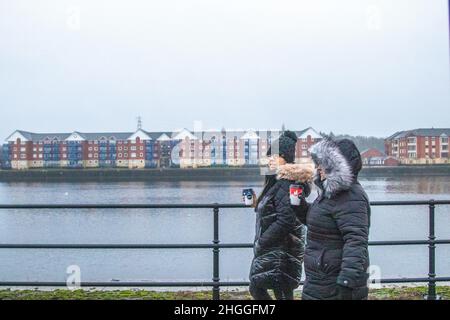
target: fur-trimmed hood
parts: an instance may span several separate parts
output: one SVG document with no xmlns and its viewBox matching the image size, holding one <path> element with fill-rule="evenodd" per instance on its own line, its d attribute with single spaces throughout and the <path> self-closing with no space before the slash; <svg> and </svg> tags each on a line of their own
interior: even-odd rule
<svg viewBox="0 0 450 320">
<path fill-rule="evenodd" d="M 314 179 L 315 184 L 323 191 L 326 198 L 330 198 L 341 191 L 350 189 L 356 178 L 351 165 L 339 148 L 335 141 L 331 140 L 325 139 L 312 146 L 310 150 L 314 162 L 321 165 L 325 171 L 327 177 L 324 181 L 320 181 L 320 177 L 316 169 Z"/>
<path fill-rule="evenodd" d="M 312 165 L 304 164 L 285 164 L 278 167 L 277 172 L 277 179 L 283 179 L 296 181 L 301 182 L 312 182 L 314 174 L 314 170 Z"/>
</svg>

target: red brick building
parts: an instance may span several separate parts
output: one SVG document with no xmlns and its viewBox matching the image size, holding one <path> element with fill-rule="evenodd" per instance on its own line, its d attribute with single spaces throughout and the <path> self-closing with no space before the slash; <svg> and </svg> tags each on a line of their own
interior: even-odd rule
<svg viewBox="0 0 450 320">
<path fill-rule="evenodd" d="M 384 165 L 387 166 L 397 166 L 401 163 L 400 162 L 397 158 L 390 156 L 389 156 L 384 159 Z"/>
<path fill-rule="evenodd" d="M 450 128 L 441 128 L 437 129 L 433 128 L 429 129 L 423 128 L 421 129 L 417 129 L 397 132 L 385 140 L 385 149 L 386 155 L 398 158 L 401 164 L 446 164 L 450 163 L 449 158 L 449 144 Z"/>
<path fill-rule="evenodd" d="M 323 139 L 320 133 L 319 133 L 311 127 L 310 127 L 300 131 L 296 132 L 298 139 L 296 146 L 296 162 L 300 163 L 302 162 L 309 161 L 310 155 L 309 151 L 312 145 L 319 141 Z"/>
<path fill-rule="evenodd" d="M 279 136 L 280 130 L 210 130 L 198 132 L 192 132 L 186 129 L 170 132 L 150 132 L 139 128 L 134 132 L 110 132 L 84 133 L 76 131 L 69 133 L 36 133 L 17 130 L 8 137 L 2 147 L 2 167 L 13 169 L 44 168 L 88 168 L 107 167 L 130 168 L 161 167 L 237 166 L 256 165 L 264 165 L 267 161 L 266 153 L 268 149 Z M 310 127 L 303 130 L 295 131 L 298 137 L 296 148 L 296 162 L 305 162 L 310 161 L 309 149 L 315 143 L 322 139 L 320 133 Z M 273 150 L 275 154 L 276 143 Z"/>
<path fill-rule="evenodd" d="M 375 148 L 371 148 L 365 150 L 361 152 L 361 156 L 362 160 L 364 166 L 395 166 L 399 164 L 399 160 L 391 156 L 387 156 L 381 151 Z"/>
</svg>

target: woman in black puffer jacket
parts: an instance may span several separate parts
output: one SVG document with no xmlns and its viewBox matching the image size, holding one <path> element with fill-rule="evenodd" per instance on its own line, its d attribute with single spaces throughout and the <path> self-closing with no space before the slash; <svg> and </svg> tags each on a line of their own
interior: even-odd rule
<svg viewBox="0 0 450 320">
<path fill-rule="evenodd" d="M 286 131 L 279 137 L 279 143 L 280 155 L 271 155 L 271 148 L 268 152 L 271 168 L 277 167 L 276 175 L 266 175 L 266 182 L 263 190 L 257 201 L 255 209 L 256 213 L 256 232 L 254 246 L 254 258 L 251 265 L 250 276 L 250 292 L 254 299 L 261 300 L 267 300 L 271 299 L 267 289 L 273 289 L 276 299 L 293 299 L 293 290 L 299 286 L 301 275 L 305 241 L 305 229 L 296 216 L 295 208 L 291 206 L 289 193 L 290 185 L 295 183 L 302 184 L 305 194 L 309 194 L 309 187 L 308 182 L 312 179 L 313 173 L 312 167 L 293 164 L 295 156 L 295 146 L 297 139 L 294 132 Z"/>
<path fill-rule="evenodd" d="M 317 169 L 314 181 L 319 189 L 319 196 L 311 205 L 302 200 L 299 212 L 300 220 L 307 224 L 308 231 L 304 262 L 306 277 L 303 292 L 302 299 L 367 299 L 368 293 L 367 281 L 368 277 L 367 270 L 369 266 L 368 240 L 370 221 L 370 209 L 368 197 L 357 179 L 358 174 L 362 166 L 361 156 L 353 142 L 347 139 L 334 141 L 327 139 L 318 143 L 311 148 L 311 155 Z"/>
</svg>

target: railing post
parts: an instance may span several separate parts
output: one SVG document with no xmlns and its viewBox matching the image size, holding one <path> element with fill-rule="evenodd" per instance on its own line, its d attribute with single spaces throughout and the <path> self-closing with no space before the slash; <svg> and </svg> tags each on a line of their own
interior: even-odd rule
<svg viewBox="0 0 450 320">
<path fill-rule="evenodd" d="M 219 272 L 219 248 L 214 246 L 213 251 L 213 276 L 212 280 L 214 283 L 212 291 L 213 300 L 220 300 L 220 287 L 219 283 L 220 279 Z M 213 243 L 214 245 L 218 245 L 220 241 L 219 240 L 219 208 L 218 206 L 213 208 L 214 212 L 213 216 L 214 222 L 214 234 Z"/>
<path fill-rule="evenodd" d="M 429 247 L 429 271 L 428 275 L 429 279 L 428 284 L 428 293 L 425 297 L 426 300 L 437 300 L 438 298 L 436 294 L 436 285 L 435 276 L 436 278 L 435 269 L 435 246 L 436 248 L 435 241 L 435 206 L 434 201 L 432 198 L 429 203 L 429 234 L 428 238 L 429 242 L 428 249 Z"/>
</svg>

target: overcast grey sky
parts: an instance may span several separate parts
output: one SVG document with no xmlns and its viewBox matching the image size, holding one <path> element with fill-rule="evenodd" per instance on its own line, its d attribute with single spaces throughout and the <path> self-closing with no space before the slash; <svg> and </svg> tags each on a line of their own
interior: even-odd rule
<svg viewBox="0 0 450 320">
<path fill-rule="evenodd" d="M 420 127 L 450 127 L 449 33 L 447 0 L 228 0 L 161 0 L 157 1 L 67 0 L 0 0 L 0 137 L 3 141 L 15 128 L 38 132 L 85 131 L 131 131 L 136 128 L 136 116 L 141 115 L 146 130 L 169 130 L 182 127 L 192 128 L 195 120 L 201 120 L 205 128 L 279 128 L 284 121 L 287 128 L 300 129 L 310 126 L 326 132 L 386 136 L 397 130 Z"/>
</svg>

